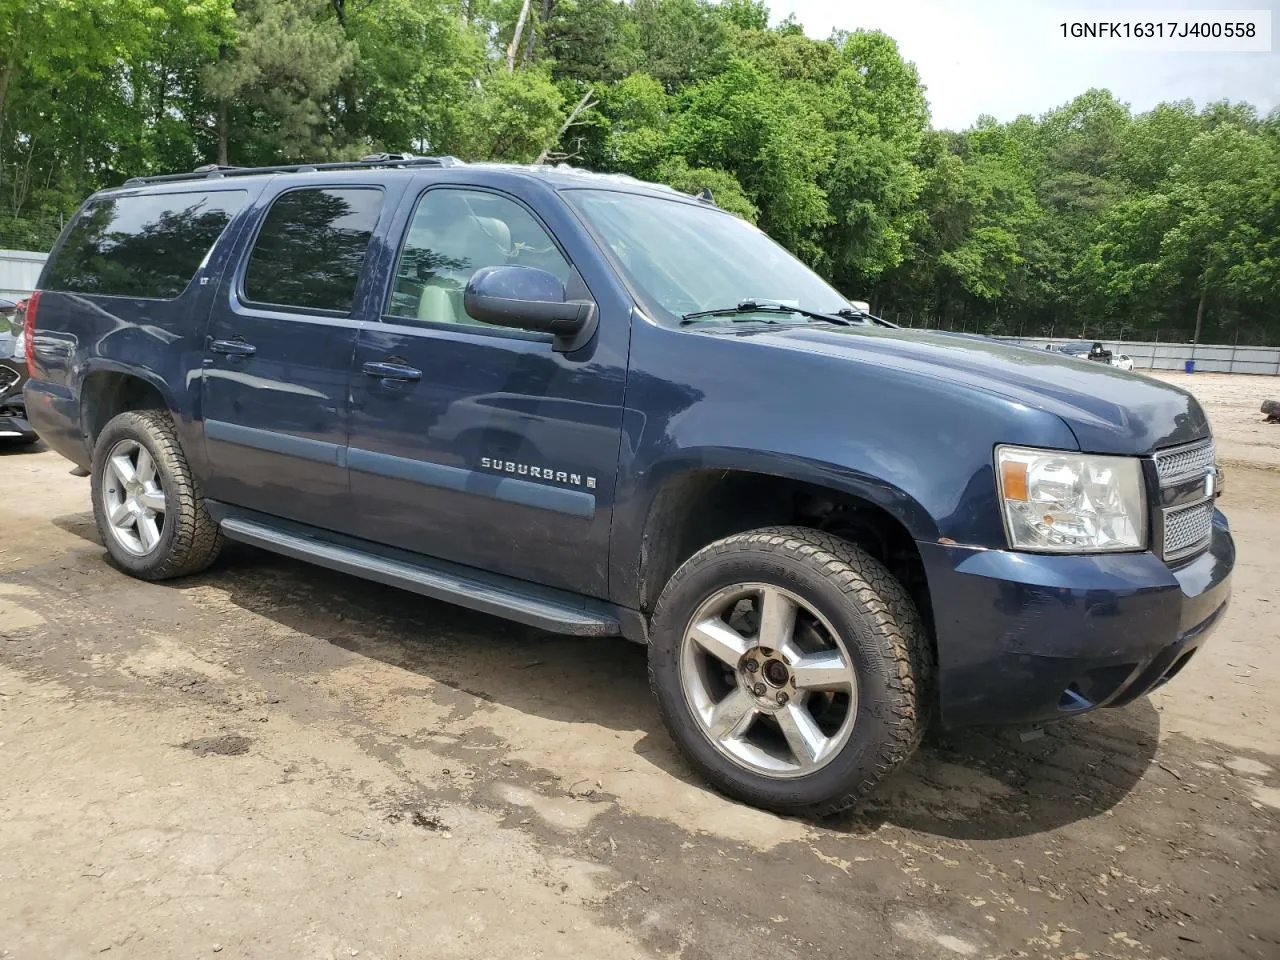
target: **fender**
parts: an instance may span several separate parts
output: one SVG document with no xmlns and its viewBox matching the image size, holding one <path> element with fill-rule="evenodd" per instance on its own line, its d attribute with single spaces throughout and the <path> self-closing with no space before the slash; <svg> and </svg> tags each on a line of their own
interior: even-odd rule
<svg viewBox="0 0 1280 960">
<path fill-rule="evenodd" d="M 183 370 L 175 371 L 175 376 L 167 377 L 153 368 L 137 363 L 127 363 L 109 356 L 96 355 L 85 358 L 75 369 L 74 391 L 80 405 L 80 421 L 87 434 L 88 419 L 84 410 L 84 384 L 94 374 L 109 373 L 125 375 L 145 382 L 156 390 L 173 419 L 183 448 L 192 467 L 202 476 L 205 463 L 203 443 L 201 442 L 202 420 L 197 419 L 193 391 L 183 398 L 174 389 L 175 385 L 188 386 L 188 379 Z M 145 338 L 151 342 L 138 356 L 166 356 L 157 350 L 154 341 L 165 339 L 151 334 Z M 122 337 L 114 337 L 108 349 L 119 356 Z M 134 342 L 128 349 L 140 346 Z M 107 348 L 106 340 L 99 347 Z"/>
<path fill-rule="evenodd" d="M 925 371 L 897 370 L 853 350 L 819 352 L 780 341 L 767 325 L 689 332 L 663 327 L 641 317 L 634 323 L 611 547 L 610 599 L 629 606 L 641 595 L 640 577 L 647 524 L 660 492 L 676 477 L 699 471 L 740 471 L 809 484 L 868 501 L 896 520 L 914 540 L 923 543 L 953 542 L 978 547 L 1003 547 L 1005 537 L 996 498 L 992 453 L 999 442 L 1076 449 L 1076 440 L 1062 418 L 978 386 L 963 387 Z M 854 338 L 844 336 L 836 345 L 855 344 Z"/>
</svg>

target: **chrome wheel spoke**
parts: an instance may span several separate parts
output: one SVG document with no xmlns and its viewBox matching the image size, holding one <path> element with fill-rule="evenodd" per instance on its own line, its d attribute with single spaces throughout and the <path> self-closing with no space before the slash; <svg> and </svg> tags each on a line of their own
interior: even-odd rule
<svg viewBox="0 0 1280 960">
<path fill-rule="evenodd" d="M 139 446 L 137 451 L 135 473 L 138 481 L 143 484 L 149 484 L 155 480 L 156 471 L 154 461 L 145 447 Z"/>
<path fill-rule="evenodd" d="M 126 503 L 122 501 L 108 507 L 108 519 L 112 526 L 127 529 L 132 526 L 132 515 Z"/>
<path fill-rule="evenodd" d="M 157 513 L 164 513 L 166 508 L 164 495 L 159 489 L 153 489 L 144 491 L 138 495 L 137 499 L 140 504 L 150 510 Z"/>
<path fill-rule="evenodd" d="M 807 709 L 800 703 L 792 702 L 774 716 L 797 762 L 802 768 L 813 766 L 827 745 L 827 739 Z"/>
<path fill-rule="evenodd" d="M 707 722 L 708 733 L 716 740 L 726 740 L 740 737 L 745 733 L 758 714 L 756 704 L 748 693 L 740 688 L 735 688 L 711 709 Z"/>
<path fill-rule="evenodd" d="M 134 465 L 128 454 L 115 454 L 109 460 L 111 470 L 121 485 L 127 486 L 136 481 L 137 477 Z"/>
<path fill-rule="evenodd" d="M 851 689 L 853 682 L 852 670 L 838 650 L 831 650 L 802 655 L 790 664 L 795 685 L 798 690 L 842 690 Z"/>
<path fill-rule="evenodd" d="M 736 668 L 741 658 L 745 654 L 751 643 L 721 619 L 712 617 L 695 624 L 690 632 L 690 637 L 698 646 L 724 664 Z"/>
<path fill-rule="evenodd" d="M 136 439 L 123 439 L 112 447 L 103 464 L 99 497 L 99 508 L 106 523 L 106 529 L 115 545 L 136 557 L 144 557 L 156 550 L 163 536 L 166 508 L 164 491 L 156 463 L 150 454 Z"/>
<path fill-rule="evenodd" d="M 159 527 L 155 518 L 142 516 L 138 518 L 137 523 L 138 535 L 143 547 L 146 552 L 150 552 L 158 544 L 160 537 Z"/>
<path fill-rule="evenodd" d="M 797 605 L 790 597 L 775 588 L 766 587 L 761 590 L 759 601 L 760 622 L 758 639 L 759 645 L 778 650 L 785 650 L 790 647 L 796 623 Z"/>
</svg>

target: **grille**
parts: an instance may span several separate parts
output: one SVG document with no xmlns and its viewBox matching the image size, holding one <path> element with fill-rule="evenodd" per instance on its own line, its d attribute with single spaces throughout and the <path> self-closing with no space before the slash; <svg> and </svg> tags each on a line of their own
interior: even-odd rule
<svg viewBox="0 0 1280 960">
<path fill-rule="evenodd" d="M 0 396 L 7 391 L 16 383 L 19 378 L 19 374 L 15 371 L 7 367 L 0 366 Z"/>
<path fill-rule="evenodd" d="M 1190 505 L 1168 509 L 1164 513 L 1164 535 L 1163 556 L 1166 561 L 1176 560 L 1198 552 L 1206 547 L 1211 537 L 1214 508 L 1214 501 L 1210 499 Z"/>
<path fill-rule="evenodd" d="M 1159 480 L 1162 487 L 1166 487 L 1188 479 L 1203 477 L 1211 470 L 1215 462 L 1214 440 L 1210 439 L 1156 453 L 1156 463 Z"/>
</svg>

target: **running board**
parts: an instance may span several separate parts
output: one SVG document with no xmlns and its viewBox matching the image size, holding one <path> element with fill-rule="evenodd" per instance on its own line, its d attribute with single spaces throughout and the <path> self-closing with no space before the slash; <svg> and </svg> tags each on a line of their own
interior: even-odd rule
<svg viewBox="0 0 1280 960">
<path fill-rule="evenodd" d="M 378 555 L 353 545 L 346 545 L 236 516 L 226 516 L 219 522 L 225 537 L 311 563 L 552 632 L 580 636 L 617 636 L 623 632 L 618 618 L 585 608 L 585 602 L 571 595 L 441 561 L 415 557 L 411 560 Z"/>
</svg>

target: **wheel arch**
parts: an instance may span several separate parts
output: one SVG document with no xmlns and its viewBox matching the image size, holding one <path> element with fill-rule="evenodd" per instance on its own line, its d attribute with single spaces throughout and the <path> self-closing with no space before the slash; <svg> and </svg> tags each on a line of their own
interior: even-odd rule
<svg viewBox="0 0 1280 960">
<path fill-rule="evenodd" d="M 619 557 L 632 559 L 619 575 L 626 590 L 620 602 L 650 615 L 662 589 L 679 566 L 706 545 L 727 536 L 766 526 L 793 524 L 833 532 L 862 547 L 886 565 L 909 591 L 932 636 L 932 604 L 916 539 L 934 540 L 938 535 L 936 522 L 916 500 L 894 485 L 823 465 L 789 459 L 766 466 L 760 463 L 736 466 L 689 462 L 668 468 L 653 484 L 632 544 L 618 543 Z"/>
<path fill-rule="evenodd" d="M 125 411 L 160 408 L 172 413 L 177 409 L 174 400 L 164 380 L 151 371 L 101 359 L 88 365 L 80 381 L 79 394 L 82 432 L 90 453 L 103 427 L 114 417 Z"/>
</svg>

